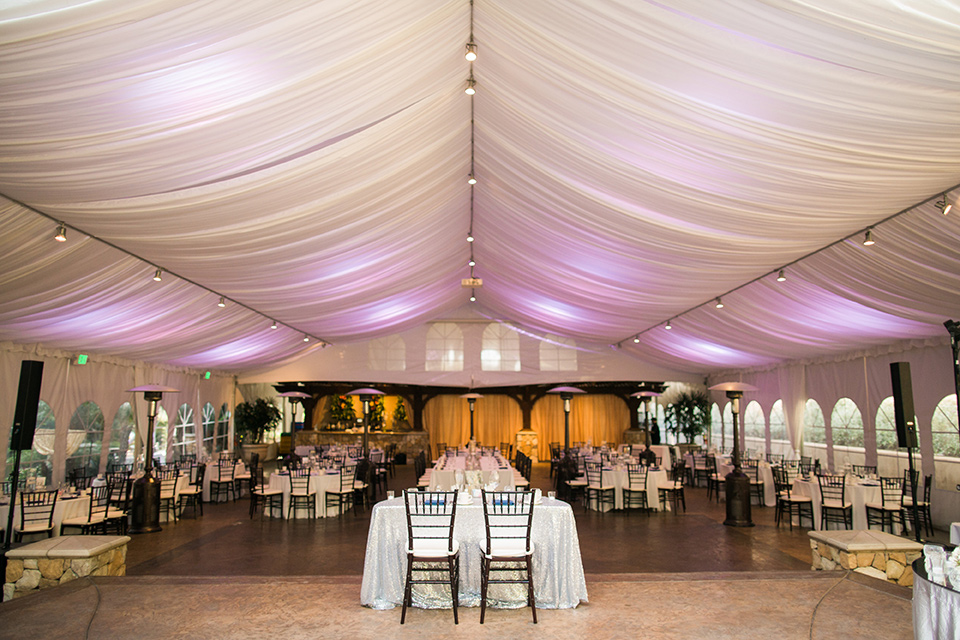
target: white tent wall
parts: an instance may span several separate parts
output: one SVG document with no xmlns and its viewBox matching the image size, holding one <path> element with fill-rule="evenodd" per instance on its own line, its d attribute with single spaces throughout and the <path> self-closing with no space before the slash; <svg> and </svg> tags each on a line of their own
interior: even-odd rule
<svg viewBox="0 0 960 640">
<path fill-rule="evenodd" d="M 139 450 L 147 428 L 146 405 L 141 394 L 130 393 L 125 390 L 141 384 L 163 384 L 179 389 L 179 393 L 165 393 L 160 404 L 167 412 L 172 424 L 180 405 L 186 403 L 192 406 L 199 435 L 201 409 L 207 401 L 218 408 L 227 402 L 232 414 L 234 377 L 212 372 L 209 380 L 204 379 L 204 372 L 166 367 L 92 355 L 86 365 L 73 364 L 76 354 L 34 345 L 2 343 L 0 347 L 0 415 L 5 419 L 0 425 L 0 435 L 5 455 L 0 461 L 0 476 L 7 477 L 11 470 L 7 464 L 12 423 L 17 396 L 21 362 L 26 359 L 44 362 L 40 399 L 50 405 L 55 419 L 55 440 L 51 482 L 56 483 L 64 482 L 69 423 L 73 414 L 83 402 L 94 402 L 103 413 L 104 427 L 99 466 L 100 471 L 105 470 L 114 417 L 124 402 L 131 402 L 136 418 Z M 198 453 L 201 438 L 197 437 Z"/>
<path fill-rule="evenodd" d="M 768 443 L 770 431 L 770 410 L 776 400 L 784 400 L 784 415 L 790 420 L 789 404 L 800 406 L 793 419 L 803 416 L 803 406 L 808 398 L 816 400 L 822 407 L 827 434 L 827 445 L 803 443 L 802 453 L 823 459 L 831 469 L 842 468 L 846 463 L 876 465 L 880 475 L 901 476 L 908 465 L 905 450 L 893 451 L 877 450 L 876 418 L 881 402 L 892 394 L 890 362 L 906 362 L 910 364 L 920 450 L 915 453 L 915 465 L 922 475 L 934 476 L 932 503 L 934 522 L 942 523 L 956 520 L 960 514 L 960 493 L 955 489 L 960 480 L 960 459 L 934 455 L 931 423 L 938 403 L 945 397 L 956 393 L 949 340 L 945 338 L 919 341 L 905 341 L 862 352 L 850 353 L 835 357 L 789 363 L 783 366 L 758 370 L 726 371 L 708 376 L 708 385 L 734 380 L 758 386 L 759 391 L 745 393 L 741 410 L 751 401 L 758 400 L 764 412 Z M 831 416 L 834 407 L 840 398 L 850 398 L 860 410 L 863 424 L 864 448 L 833 446 Z M 721 408 L 727 403 L 723 393 L 713 392 L 713 398 Z"/>
<path fill-rule="evenodd" d="M 578 343 L 575 348 L 566 346 L 554 336 L 540 336 L 528 331 L 517 332 L 520 366 L 519 371 L 496 371 L 484 370 L 482 359 L 484 331 L 499 321 L 464 311 L 456 317 L 422 325 L 407 331 L 376 340 L 329 346 L 281 367 L 243 373 L 238 378 L 241 385 L 259 382 L 272 383 L 290 381 L 355 381 L 473 387 L 587 381 L 644 380 L 657 381 L 672 380 L 701 383 L 703 376 L 650 364 L 626 355 L 603 345 Z M 428 370 L 426 359 L 428 330 L 439 323 L 454 323 L 462 334 L 463 353 L 461 370 Z M 387 369 L 381 364 L 385 361 L 375 355 L 377 349 L 398 339 L 402 341 L 404 355 L 393 363 L 394 369 Z M 575 368 L 568 370 L 545 370 L 541 368 L 541 347 L 554 353 L 562 353 L 567 363 L 575 361 Z"/>
</svg>

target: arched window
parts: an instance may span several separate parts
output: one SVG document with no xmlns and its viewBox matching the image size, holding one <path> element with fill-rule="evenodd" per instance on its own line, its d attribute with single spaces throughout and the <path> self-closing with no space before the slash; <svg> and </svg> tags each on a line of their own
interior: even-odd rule
<svg viewBox="0 0 960 640">
<path fill-rule="evenodd" d="M 552 334 L 547 334 L 540 342 L 539 349 L 540 371 L 577 371 L 578 365 L 576 343 L 573 339 L 565 338 Z M 660 420 L 661 426 L 664 421 Z"/>
<path fill-rule="evenodd" d="M 107 467 L 109 471 L 112 464 L 130 464 L 134 462 L 135 440 L 135 419 L 131 403 L 127 402 L 122 404 L 115 414 L 112 425 Z"/>
<path fill-rule="evenodd" d="M 426 351 L 425 370 L 430 371 L 462 371 L 464 358 L 463 349 L 463 335 L 461 330 L 455 323 L 439 322 L 431 325 L 427 332 L 426 339 Z"/>
<path fill-rule="evenodd" d="M 196 453 L 196 431 L 193 408 L 189 404 L 185 403 L 179 407 L 173 432 L 172 451 L 175 459 L 179 460 L 184 454 L 192 453 Z"/>
<path fill-rule="evenodd" d="M 162 465 L 168 461 L 168 453 L 167 448 L 169 440 L 169 420 L 167 412 L 162 406 L 158 406 L 157 413 L 154 425 L 154 433 L 153 456 L 155 460 L 159 460 Z"/>
<path fill-rule="evenodd" d="M 368 344 L 368 369 L 379 371 L 404 371 L 406 367 L 406 361 L 405 340 L 399 336 L 388 336 L 371 340 Z"/>
<path fill-rule="evenodd" d="M 68 478 L 73 470 L 83 469 L 88 476 L 99 474 L 101 448 L 102 447 L 104 426 L 104 418 L 102 412 L 96 403 L 88 401 L 82 403 L 75 411 L 70 421 L 67 439 L 67 456 L 65 470 Z"/>
<path fill-rule="evenodd" d="M 834 445 L 864 448 L 864 431 L 861 413 L 855 402 L 849 398 L 840 398 L 834 407 L 831 416 L 832 438 Z"/>
<path fill-rule="evenodd" d="M 718 448 L 721 446 L 723 435 L 723 428 L 721 411 L 717 403 L 713 403 L 711 407 L 711 414 L 710 437 L 712 445 Z"/>
<path fill-rule="evenodd" d="M 492 323 L 486 326 L 482 336 L 481 369 L 485 371 L 504 371 L 521 372 L 519 335 L 515 330 L 501 323 Z"/>
<path fill-rule="evenodd" d="M 765 440 L 766 432 L 765 420 L 762 408 L 758 401 L 753 400 L 749 403 L 744 411 L 743 418 L 746 437 L 755 438 Z"/>
<path fill-rule="evenodd" d="M 54 449 L 55 433 L 55 419 L 51 408 L 45 401 L 40 400 L 38 406 L 36 429 L 31 449 L 21 451 L 21 476 L 33 475 L 44 478 L 48 486 L 52 481 L 52 457 Z M 12 470 L 16 453 L 12 446 L 12 439 L 8 445 L 6 464 L 6 469 L 9 474 Z"/>
<path fill-rule="evenodd" d="M 957 394 L 952 394 L 943 398 L 937 405 L 931 422 L 934 454 L 943 456 L 960 457 L 960 434 L 958 427 Z"/>
<path fill-rule="evenodd" d="M 724 439 L 724 448 L 732 451 L 734 442 L 733 437 L 733 427 L 732 404 L 731 402 L 727 402 L 723 409 L 722 416 Z M 743 443 L 740 443 L 741 448 L 743 448 Z"/>
<path fill-rule="evenodd" d="M 216 411 L 212 404 L 208 402 L 203 406 L 202 410 L 203 448 L 204 453 L 208 458 L 212 457 L 215 450 L 216 422 Z"/>
<path fill-rule="evenodd" d="M 771 441 L 782 441 L 789 442 L 789 434 L 787 433 L 782 400 L 778 399 L 772 406 L 769 419 L 770 423 L 770 427 Z"/>
<path fill-rule="evenodd" d="M 894 412 L 894 400 L 893 396 L 889 396 L 880 403 L 876 416 L 875 424 L 877 444 L 878 450 L 888 450 L 895 451 L 899 448 L 897 439 Z"/>
<path fill-rule="evenodd" d="M 217 428 L 216 451 L 225 451 L 229 450 L 229 430 L 230 412 L 227 403 L 223 403 L 221 407 L 217 424 Z"/>
<path fill-rule="evenodd" d="M 819 404 L 813 399 L 808 399 L 805 406 L 804 413 L 804 442 L 826 444 L 825 425 L 823 414 Z"/>
</svg>

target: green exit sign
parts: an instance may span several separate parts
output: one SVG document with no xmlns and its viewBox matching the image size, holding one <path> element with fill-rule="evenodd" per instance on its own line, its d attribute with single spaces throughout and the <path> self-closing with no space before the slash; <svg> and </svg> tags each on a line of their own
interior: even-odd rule
<svg viewBox="0 0 960 640">
<path fill-rule="evenodd" d="M 210 371 L 206 371 L 204 375 L 204 379 L 209 380 L 211 376 L 211 372 Z"/>
<path fill-rule="evenodd" d="M 88 360 L 88 355 L 84 354 L 79 354 L 76 359 L 76 364 L 79 365 L 83 365 L 87 364 Z"/>
</svg>

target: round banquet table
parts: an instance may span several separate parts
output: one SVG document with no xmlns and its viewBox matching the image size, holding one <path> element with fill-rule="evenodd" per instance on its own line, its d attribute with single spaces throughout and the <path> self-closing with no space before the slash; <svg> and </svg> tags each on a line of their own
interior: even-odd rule
<svg viewBox="0 0 960 640">
<path fill-rule="evenodd" d="M 923 556 L 913 562 L 914 579 L 913 590 L 913 619 L 915 640 L 941 640 L 947 638 L 960 638 L 960 593 L 957 589 L 960 585 L 941 585 L 930 581 L 926 573 Z"/>
</svg>

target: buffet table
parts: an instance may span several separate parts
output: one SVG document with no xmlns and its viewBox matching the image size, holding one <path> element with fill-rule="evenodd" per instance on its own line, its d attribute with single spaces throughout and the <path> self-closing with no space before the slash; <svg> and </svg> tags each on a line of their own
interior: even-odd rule
<svg viewBox="0 0 960 640">
<path fill-rule="evenodd" d="M 534 546 L 533 565 L 536 604 L 537 608 L 572 608 L 588 600 L 575 521 L 570 504 L 555 499 L 545 498 L 534 509 L 531 539 Z M 402 605 L 406 562 L 407 537 L 405 507 L 402 497 L 379 502 L 373 509 L 366 550 L 361 591 L 361 604 L 376 609 L 388 609 Z M 460 544 L 460 606 L 480 606 L 481 547 L 485 539 L 483 511 L 481 504 L 458 505 L 454 533 Z M 448 587 L 444 585 L 417 585 L 413 591 L 413 605 L 422 608 L 448 608 L 452 606 Z M 488 606 L 507 608 L 526 607 L 526 589 L 524 585 L 497 585 L 490 588 Z"/>
<path fill-rule="evenodd" d="M 916 640 L 938 640 L 960 637 L 960 591 L 951 586 L 937 584 L 929 580 L 926 572 L 923 556 L 913 563 L 914 582 L 913 587 L 913 610 L 914 636 Z"/>
</svg>

